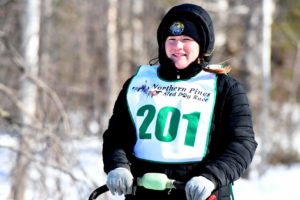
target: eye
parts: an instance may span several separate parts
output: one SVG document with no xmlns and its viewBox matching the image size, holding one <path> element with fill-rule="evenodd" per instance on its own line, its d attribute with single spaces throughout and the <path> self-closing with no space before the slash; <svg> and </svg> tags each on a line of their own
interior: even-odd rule
<svg viewBox="0 0 300 200">
<path fill-rule="evenodd" d="M 183 41 L 195 41 L 191 38 L 189 37 L 185 37 L 184 36 Z"/>
<path fill-rule="evenodd" d="M 168 36 L 167 41 L 175 41 L 175 38 L 171 37 L 169 37 Z"/>
</svg>

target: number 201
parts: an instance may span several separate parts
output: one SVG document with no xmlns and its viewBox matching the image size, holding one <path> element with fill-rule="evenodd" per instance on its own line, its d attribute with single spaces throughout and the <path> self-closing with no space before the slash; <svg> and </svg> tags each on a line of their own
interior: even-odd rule
<svg viewBox="0 0 300 200">
<path fill-rule="evenodd" d="M 172 107 L 162 107 L 158 112 L 155 125 L 155 137 L 160 141 L 167 142 L 171 142 L 176 138 L 180 121 L 181 119 L 181 114 L 179 109 Z M 148 127 L 155 117 L 156 111 L 155 107 L 152 105 L 143 105 L 137 112 L 137 116 L 145 116 L 143 121 L 139 129 L 139 137 L 142 139 L 151 139 L 152 135 L 151 133 L 147 132 Z M 182 115 L 182 119 L 187 120 L 188 122 L 185 137 L 184 145 L 190 146 L 194 146 L 197 130 L 198 124 L 200 117 L 200 112 L 195 112 L 191 113 Z M 165 133 L 166 127 L 168 129 Z M 167 126 L 168 123 L 168 127 L 165 126 Z"/>
</svg>

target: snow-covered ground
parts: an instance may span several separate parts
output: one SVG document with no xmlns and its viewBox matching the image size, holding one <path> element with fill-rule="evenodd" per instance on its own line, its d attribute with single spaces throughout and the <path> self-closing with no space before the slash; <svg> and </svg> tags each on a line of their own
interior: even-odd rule
<svg viewBox="0 0 300 200">
<path fill-rule="evenodd" d="M 249 180 L 241 179 L 237 181 L 234 185 L 233 190 L 234 190 L 235 200 L 280 200 L 284 199 L 293 200 L 300 200 L 300 191 L 299 187 L 300 171 L 300 163 L 289 166 L 278 166 L 270 167 L 264 175 L 258 178 L 252 178 Z"/>
<path fill-rule="evenodd" d="M 264 175 L 260 176 L 252 176 L 251 180 L 241 179 L 235 182 L 233 188 L 235 200 L 279 200 L 283 199 L 294 200 L 300 200 L 300 191 L 298 182 L 300 178 L 300 163 L 287 166 L 276 166 L 270 167 Z M 81 163 L 87 173 L 83 174 L 79 170 L 76 174 L 77 178 L 82 180 L 86 179 L 95 181 L 99 186 L 105 183 L 105 176 L 102 171 L 102 166 L 101 159 L 99 154 L 101 145 L 96 137 L 85 140 L 83 140 L 79 143 L 72 143 L 80 153 L 78 155 Z M 13 153 L 6 149 L 0 147 L 0 200 L 10 200 L 8 197 L 10 187 L 9 170 L 12 166 L 11 157 Z M 86 188 L 81 186 L 82 193 L 86 193 L 80 196 L 72 195 L 70 194 L 77 194 L 74 190 L 78 189 L 78 185 L 74 185 L 71 181 L 66 178 L 66 196 L 62 198 L 65 200 L 82 200 L 83 196 L 89 197 L 88 196 L 92 187 L 90 186 Z M 9 137 L 0 135 L 0 146 L 8 146 L 16 144 Z M 34 190 L 27 192 L 26 199 L 27 200 L 37 199 Z M 48 196 L 42 200 L 56 200 L 58 197 L 51 198 Z M 55 183 L 50 180 L 49 187 L 53 188 Z M 111 198 L 114 199 L 123 199 L 121 198 Z M 54 176 L 55 172 L 53 172 Z"/>
</svg>

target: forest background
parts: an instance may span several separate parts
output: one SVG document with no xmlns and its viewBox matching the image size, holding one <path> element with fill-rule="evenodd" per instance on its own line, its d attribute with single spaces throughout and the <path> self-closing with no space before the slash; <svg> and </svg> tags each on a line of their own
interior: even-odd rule
<svg viewBox="0 0 300 200">
<path fill-rule="evenodd" d="M 300 72 L 300 0 L 196 0 L 192 1 L 168 0 L 93 0 L 86 1 L 72 0 L 0 0 L 0 180 L 6 183 L 6 194 L 11 199 L 17 200 L 30 199 L 67 199 L 66 182 L 74 188 L 74 199 L 85 199 L 89 192 L 100 184 L 99 176 L 104 177 L 101 156 L 101 145 L 102 133 L 106 129 L 115 99 L 125 80 L 130 77 L 141 64 L 148 64 L 150 60 L 157 57 L 157 49 L 156 32 L 158 24 L 166 11 L 175 4 L 186 2 L 196 3 L 206 8 L 210 13 L 214 21 L 216 37 L 216 44 L 212 63 L 230 64 L 233 68 L 232 74 L 245 86 L 252 107 L 254 126 L 259 146 L 252 165 L 243 178 L 253 173 L 260 177 L 272 165 L 289 165 L 300 162 L 300 106 L 299 102 Z M 90 152 L 84 159 L 82 152 Z"/>
</svg>

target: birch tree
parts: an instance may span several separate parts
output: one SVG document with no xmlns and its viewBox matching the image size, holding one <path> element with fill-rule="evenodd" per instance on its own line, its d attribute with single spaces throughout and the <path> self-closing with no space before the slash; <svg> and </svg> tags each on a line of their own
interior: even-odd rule
<svg viewBox="0 0 300 200">
<path fill-rule="evenodd" d="M 241 80 L 243 80 L 249 96 L 249 98 L 253 106 L 259 104 L 261 94 L 258 93 L 259 89 L 261 85 L 260 81 L 253 81 L 253 79 L 257 80 L 261 80 L 261 51 L 262 53 L 261 40 L 262 36 L 261 35 L 262 26 L 261 22 L 262 12 L 262 8 L 259 0 L 256 0 L 250 4 L 248 8 L 249 10 L 245 21 L 246 25 L 245 28 L 244 47 L 245 47 L 244 51 L 244 55 L 242 55 L 241 66 L 242 66 L 241 71 Z"/>
<path fill-rule="evenodd" d="M 118 55 L 117 54 L 118 43 L 117 28 L 117 7 L 118 3 L 117 0 L 109 0 L 108 3 L 107 20 L 108 18 L 107 27 L 107 36 L 106 34 L 107 40 L 107 67 L 108 71 L 107 78 L 107 86 L 106 84 L 108 97 L 107 100 L 107 109 L 106 116 L 102 116 L 104 117 L 104 124 L 108 124 L 105 122 L 108 121 L 108 117 L 111 113 L 116 98 L 117 92 L 116 84 L 117 76 Z"/>
<path fill-rule="evenodd" d="M 272 18 L 273 4 L 273 0 L 263 0 L 262 4 L 263 12 L 262 36 L 262 74 L 263 78 L 262 85 L 262 89 L 261 112 L 261 117 L 260 124 L 262 136 L 262 141 L 265 146 L 264 150 L 262 153 L 262 161 L 263 163 L 261 171 L 264 172 L 265 167 L 268 153 L 270 146 L 266 146 L 270 143 L 266 140 L 268 140 L 269 126 L 268 127 L 269 121 L 269 117 L 270 95 L 270 89 L 271 81 L 270 77 L 271 67 L 271 32 Z"/>
<path fill-rule="evenodd" d="M 21 79 L 20 84 L 20 88 L 19 93 L 21 101 L 25 106 L 26 112 L 20 112 L 20 115 L 22 123 L 30 126 L 34 121 L 33 121 L 36 111 L 37 90 L 37 86 L 33 83 L 27 79 L 26 75 L 29 74 L 34 76 L 38 76 L 38 64 L 39 58 L 38 54 L 39 48 L 40 15 L 40 0 L 25 0 L 24 5 L 23 25 L 22 40 L 23 55 L 25 62 L 25 76 Z M 19 152 L 17 156 L 12 184 L 12 198 L 15 200 L 23 200 L 24 198 L 27 175 L 27 173 L 30 163 L 28 159 L 23 156 L 21 152 L 27 151 L 31 144 L 29 138 L 27 138 L 27 131 L 24 127 L 19 143 Z"/>
<path fill-rule="evenodd" d="M 139 65 L 145 62 L 145 51 L 143 39 L 144 39 L 144 33 L 143 35 L 144 30 L 142 18 L 143 12 L 143 7 L 144 3 L 143 0 L 133 0 L 132 12 L 133 14 L 132 24 L 133 28 L 133 57 L 135 65 Z"/>
<path fill-rule="evenodd" d="M 122 84 L 130 75 L 130 68 L 132 64 L 132 47 L 133 33 L 131 27 L 131 11 L 132 1 L 123 1 L 119 3 L 123 6 L 120 9 L 120 25 L 121 33 L 120 50 L 119 54 L 120 62 L 120 73 L 117 75 L 120 77 Z"/>
</svg>

